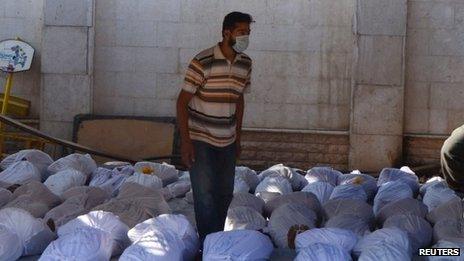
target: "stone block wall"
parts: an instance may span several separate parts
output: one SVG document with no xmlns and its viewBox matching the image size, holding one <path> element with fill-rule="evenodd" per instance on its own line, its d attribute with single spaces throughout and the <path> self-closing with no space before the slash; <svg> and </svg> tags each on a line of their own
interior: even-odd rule
<svg viewBox="0 0 464 261">
<path fill-rule="evenodd" d="M 289 166 L 306 170 L 316 166 L 330 166 L 341 171 L 348 171 L 349 138 L 348 133 L 341 132 L 337 133 L 321 133 L 313 132 L 299 133 L 286 131 L 246 130 L 242 135 L 242 151 L 241 160 L 237 163 L 252 167 L 257 170 L 263 170 L 275 164 L 283 163 Z"/>
<path fill-rule="evenodd" d="M 251 44 L 248 53 L 254 60 L 252 90 L 246 97 L 245 127 L 266 128 L 349 130 L 351 66 L 353 36 L 351 29 L 355 0 L 322 1 L 293 0 L 289 1 L 263 0 L 240 1 L 210 0 L 96 0 L 96 22 L 94 104 L 94 113 L 157 116 L 175 116 L 175 100 L 181 87 L 186 66 L 196 53 L 221 41 L 222 18 L 231 11 L 242 11 L 252 14 L 256 22 L 252 26 Z"/>
<path fill-rule="evenodd" d="M 42 39 L 43 15 L 43 8 L 44 0 L 0 0 L 0 40 L 20 38 L 24 41 L 28 42 L 35 50 L 35 55 L 30 71 L 18 73 L 14 75 L 12 93 L 14 95 L 31 101 L 31 117 L 39 117 L 41 103 L 40 96 L 41 76 L 40 72 Z M 3 90 L 6 78 L 6 74 L 0 71 L 0 88 Z"/>
<path fill-rule="evenodd" d="M 352 93 L 351 112 L 352 118 L 350 126 L 350 166 L 372 172 L 381 169 L 386 166 L 394 166 L 400 164 L 402 160 L 402 151 L 404 99 L 404 74 L 407 0 L 357 0 L 357 8 L 355 30 L 357 37 L 357 41 L 354 47 L 356 51 L 353 61 L 356 74 L 352 82 Z"/>
<path fill-rule="evenodd" d="M 32 71 L 15 76 L 14 94 L 32 100 L 32 117 L 39 117 L 42 130 L 62 138 L 70 138 L 73 116 L 80 113 L 119 115 L 175 116 L 175 98 L 182 85 L 184 71 L 191 58 L 200 51 L 211 46 L 221 39 L 221 23 L 225 14 L 236 9 L 254 15 L 251 44 L 247 53 L 255 60 L 251 94 L 246 95 L 246 105 L 243 161 L 259 168 L 282 162 L 306 169 L 318 164 L 330 164 L 340 169 L 359 168 L 368 172 L 382 167 L 437 162 L 437 151 L 441 141 L 456 127 L 464 122 L 463 104 L 464 60 L 464 3 L 460 0 L 292 0 L 288 1 L 268 0 L 233 1 L 221 0 L 0 0 L 0 39 L 19 37 L 33 45 L 37 51 Z M 4 84 L 4 74 L 0 74 L 0 85 Z M 308 136 L 317 138 L 304 140 Z"/>
<path fill-rule="evenodd" d="M 457 0 L 444 1 L 432 0 L 425 1 L 412 0 L 408 2 L 408 24 L 406 70 L 405 117 L 405 132 L 415 134 L 430 134 L 449 135 L 453 129 L 464 123 L 464 71 L 464 2 Z"/>
<path fill-rule="evenodd" d="M 94 0 L 44 0 L 44 24 L 42 44 L 42 57 L 41 61 L 42 83 L 41 91 L 42 101 L 40 120 L 41 129 L 48 134 L 60 138 L 71 140 L 74 115 L 92 112 L 93 74 L 94 18 Z"/>
<path fill-rule="evenodd" d="M 404 165 L 417 166 L 432 164 L 438 164 L 440 161 L 440 154 L 441 148 L 446 138 L 442 136 L 430 137 L 418 136 L 410 135 L 405 137 L 403 147 L 404 145 Z"/>
</svg>

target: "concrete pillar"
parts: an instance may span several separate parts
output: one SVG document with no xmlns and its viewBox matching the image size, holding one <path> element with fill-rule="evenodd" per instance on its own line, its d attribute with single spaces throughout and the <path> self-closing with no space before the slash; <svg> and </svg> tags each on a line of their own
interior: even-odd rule
<svg viewBox="0 0 464 261">
<path fill-rule="evenodd" d="M 349 165 L 351 169 L 359 169 L 363 171 L 378 172 L 381 168 L 400 164 L 402 155 L 402 144 L 404 104 L 405 50 L 407 12 L 407 0 L 357 0 L 354 28 L 356 36 L 353 65 L 352 93 L 350 135 L 350 146 Z"/>
<path fill-rule="evenodd" d="M 43 31 L 41 69 L 42 76 L 40 125 L 42 130 L 51 135 L 66 139 L 71 139 L 73 118 L 76 114 L 85 113 L 90 113 L 92 109 L 93 61 L 94 43 L 94 0 L 45 0 L 44 9 L 44 26 Z"/>
</svg>

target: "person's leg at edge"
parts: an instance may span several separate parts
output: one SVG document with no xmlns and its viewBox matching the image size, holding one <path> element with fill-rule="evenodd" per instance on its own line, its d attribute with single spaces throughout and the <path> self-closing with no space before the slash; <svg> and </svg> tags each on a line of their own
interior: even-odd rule
<svg viewBox="0 0 464 261">
<path fill-rule="evenodd" d="M 202 244 L 206 236 L 210 233 L 215 232 L 211 224 L 216 222 L 218 211 L 215 206 L 216 206 L 213 193 L 215 184 L 214 183 L 214 175 L 216 174 L 213 169 L 214 163 L 216 159 L 215 152 L 208 143 L 197 141 L 191 141 L 193 142 L 195 157 L 195 161 L 190 171 L 190 176 L 192 185 L 196 223 L 201 242 Z"/>
<path fill-rule="evenodd" d="M 236 147 L 235 143 L 227 146 L 219 149 L 218 154 L 217 166 L 216 167 L 215 196 L 216 204 L 218 212 L 216 224 L 217 224 L 216 231 L 223 231 L 225 222 L 227 215 L 228 209 L 233 197 L 234 183 L 236 160 Z"/>
<path fill-rule="evenodd" d="M 441 164 L 442 172 L 446 181 L 451 188 L 460 192 L 464 192 L 464 125 L 454 130 L 449 138 L 445 142 L 441 150 Z"/>
</svg>

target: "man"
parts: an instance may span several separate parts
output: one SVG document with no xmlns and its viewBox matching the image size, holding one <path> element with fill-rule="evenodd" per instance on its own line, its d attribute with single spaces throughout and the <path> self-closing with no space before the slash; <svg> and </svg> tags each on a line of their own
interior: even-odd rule
<svg viewBox="0 0 464 261">
<path fill-rule="evenodd" d="M 244 52 L 249 43 L 250 25 L 253 21 L 249 14 L 233 12 L 224 17 L 222 32 L 222 41 L 216 45 L 199 53 L 191 62 L 187 69 L 184 84 L 177 101 L 177 117 L 181 138 L 181 151 L 183 163 L 189 168 L 193 191 L 197 228 L 202 242 L 208 234 L 223 230 L 228 208 L 233 195 L 236 158 L 240 155 L 240 142 L 244 105 L 243 93 L 249 89 L 251 73 L 252 61 Z"/>
<path fill-rule="evenodd" d="M 449 187 L 461 193 L 464 192 L 464 125 L 453 131 L 451 135 L 445 142 L 441 150 L 441 162 L 442 172 Z"/>
</svg>

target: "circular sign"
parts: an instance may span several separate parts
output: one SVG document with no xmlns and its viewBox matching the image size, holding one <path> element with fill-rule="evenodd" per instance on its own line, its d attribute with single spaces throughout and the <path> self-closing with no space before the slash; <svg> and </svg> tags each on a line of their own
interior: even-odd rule
<svg viewBox="0 0 464 261">
<path fill-rule="evenodd" d="M 7 72 L 15 72 L 26 71 L 30 69 L 34 53 L 34 49 L 27 43 L 22 41 L 14 40 L 5 40 L 0 42 L 0 70 Z"/>
</svg>

